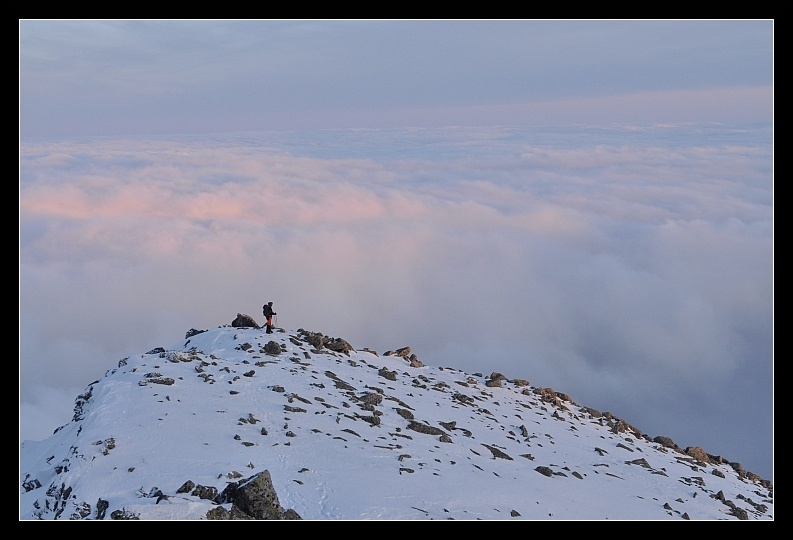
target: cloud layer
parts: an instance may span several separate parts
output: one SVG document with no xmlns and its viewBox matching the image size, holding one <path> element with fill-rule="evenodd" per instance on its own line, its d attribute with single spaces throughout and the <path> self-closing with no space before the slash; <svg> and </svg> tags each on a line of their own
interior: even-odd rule
<svg viewBox="0 0 793 540">
<path fill-rule="evenodd" d="M 261 304 L 272 299 L 282 327 L 323 332 L 380 351 L 410 345 L 425 363 L 479 372 L 497 371 L 570 394 L 578 403 L 614 412 L 650 434 L 671 436 L 682 446 L 697 445 L 739 461 L 765 478 L 772 478 L 773 386 L 773 292 L 772 151 L 770 126 L 616 126 L 552 130 L 492 128 L 349 130 L 147 138 L 96 138 L 67 141 L 22 141 L 20 148 L 20 409 L 45 402 L 43 388 L 81 390 L 121 358 L 171 344 L 188 330 L 228 324 L 239 311 L 260 318 Z M 21 418 L 21 438 L 39 438 L 70 418 L 70 400 L 61 418 L 37 429 Z"/>
</svg>

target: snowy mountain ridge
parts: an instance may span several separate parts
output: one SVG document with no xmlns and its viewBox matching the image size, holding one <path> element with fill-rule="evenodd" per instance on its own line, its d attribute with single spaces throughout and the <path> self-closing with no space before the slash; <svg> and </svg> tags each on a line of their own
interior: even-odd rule
<svg viewBox="0 0 793 540">
<path fill-rule="evenodd" d="M 247 316 L 239 315 L 232 324 L 204 331 L 191 330 L 176 345 L 125 358 L 77 397 L 73 419 L 43 441 L 23 441 L 20 450 L 20 520 L 107 519 L 176 520 L 235 519 L 366 520 L 676 520 L 774 520 L 772 483 L 698 447 L 682 449 L 665 437 L 648 437 L 622 419 L 574 403 L 569 396 L 494 372 L 487 376 L 425 365 L 406 347 L 380 354 L 316 332 L 278 329 L 270 336 Z M 256 483 L 265 486 L 262 500 L 242 503 L 242 490 Z M 257 505 L 274 513 L 251 511 Z"/>
</svg>

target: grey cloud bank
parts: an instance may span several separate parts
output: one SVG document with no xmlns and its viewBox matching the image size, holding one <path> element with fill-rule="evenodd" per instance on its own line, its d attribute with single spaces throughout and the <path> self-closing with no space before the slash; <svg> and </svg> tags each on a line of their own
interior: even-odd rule
<svg viewBox="0 0 793 540">
<path fill-rule="evenodd" d="M 21 21 L 19 26 L 20 70 L 20 133 L 26 137 L 161 134 L 350 128 L 441 127 L 452 125 L 499 125 L 526 126 L 616 122 L 771 121 L 773 86 L 773 20 L 701 21 L 82 21 Z"/>
<path fill-rule="evenodd" d="M 728 456 L 765 478 L 773 479 L 773 160 L 771 124 L 720 124 L 579 126 L 575 128 L 470 128 L 253 132 L 208 136 L 48 139 L 22 138 L 20 146 L 20 439 L 41 439 L 70 418 L 74 397 L 124 356 L 143 353 L 190 329 L 228 324 L 239 311 L 257 316 L 264 301 L 273 300 L 282 326 L 309 328 L 379 351 L 410 345 L 424 363 L 476 372 L 497 371 L 569 394 L 579 403 L 613 412 L 649 434 L 671 436 L 680 446 L 697 445 Z"/>
</svg>

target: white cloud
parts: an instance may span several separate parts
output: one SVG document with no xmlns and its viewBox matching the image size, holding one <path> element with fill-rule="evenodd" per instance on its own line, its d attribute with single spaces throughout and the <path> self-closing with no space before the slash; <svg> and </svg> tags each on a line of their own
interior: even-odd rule
<svg viewBox="0 0 793 540">
<path fill-rule="evenodd" d="M 599 128 L 568 130 L 462 129 L 240 134 L 224 137 L 21 143 L 20 256 L 21 386 L 62 379 L 74 385 L 84 371 L 92 377 L 123 356 L 162 345 L 161 340 L 197 328 L 228 324 L 238 311 L 257 316 L 264 301 L 273 300 L 283 323 L 335 335 L 378 349 L 411 345 L 432 364 L 455 362 L 468 371 L 489 371 L 481 353 L 495 339 L 504 352 L 500 370 L 554 387 L 606 409 L 619 404 L 649 419 L 660 402 L 675 416 L 689 417 L 693 399 L 705 414 L 691 418 L 691 425 L 708 426 L 746 378 L 745 366 L 771 366 L 773 246 L 771 228 L 770 134 L 764 129 L 741 133 L 729 127 L 697 126 L 642 128 L 642 137 L 634 143 L 636 129 Z M 770 367 L 748 375 L 769 392 L 721 433 L 713 432 L 711 447 L 730 447 L 738 423 L 748 439 L 767 439 L 747 456 L 769 466 L 771 433 L 753 433 L 752 415 L 765 414 L 772 400 Z"/>
</svg>

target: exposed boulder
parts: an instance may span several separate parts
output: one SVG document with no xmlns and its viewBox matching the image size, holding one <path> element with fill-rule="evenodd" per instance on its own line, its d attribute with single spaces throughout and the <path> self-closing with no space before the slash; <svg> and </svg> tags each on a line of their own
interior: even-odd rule
<svg viewBox="0 0 793 540">
<path fill-rule="evenodd" d="M 303 519 L 292 509 L 286 510 L 281 506 L 268 469 L 239 482 L 230 483 L 214 501 L 219 504 L 233 503 L 230 512 L 226 513 L 215 509 L 211 515 L 207 514 L 207 518 L 214 519 L 274 520 L 298 520 Z"/>
<path fill-rule="evenodd" d="M 685 450 L 685 454 L 689 455 L 696 460 L 704 464 L 710 464 L 711 462 L 710 457 L 704 449 L 700 447 L 687 447 Z"/>
<path fill-rule="evenodd" d="M 610 425 L 611 432 L 616 434 L 619 433 L 633 433 L 637 437 L 641 437 L 641 432 L 636 428 L 631 425 L 624 420 L 615 418 L 614 420 L 609 420 L 608 425 Z"/>
<path fill-rule="evenodd" d="M 348 342 L 343 339 L 339 338 L 328 338 L 323 344 L 327 349 L 349 355 L 350 352 L 354 350 L 352 346 Z"/>
<path fill-rule="evenodd" d="M 395 371 L 389 371 L 386 367 L 382 367 L 378 372 L 379 375 L 389 380 L 394 381 L 395 381 L 397 375 Z"/>
<path fill-rule="evenodd" d="M 433 435 L 449 435 L 442 430 L 433 426 L 431 426 L 412 420 L 408 423 L 407 429 L 408 429 L 421 433 Z"/>
<path fill-rule="evenodd" d="M 498 388 L 502 386 L 502 381 L 508 381 L 507 377 L 502 374 L 498 372 L 492 372 L 489 378 L 485 383 L 487 387 L 494 387 Z"/>
<path fill-rule="evenodd" d="M 329 350 L 342 353 L 349 356 L 349 353 L 354 350 L 350 343 L 341 338 L 334 338 L 326 336 L 321 333 L 311 332 L 301 328 L 298 331 L 302 338 L 315 348 L 317 350 L 321 350 L 323 347 Z"/>
<path fill-rule="evenodd" d="M 416 355 L 417 354 L 411 354 L 409 358 L 408 357 L 408 361 L 411 367 L 424 367 L 424 364 L 420 361 Z"/>
<path fill-rule="evenodd" d="M 652 441 L 661 445 L 664 447 L 672 449 L 677 451 L 683 453 L 683 451 L 670 437 L 662 436 L 657 436 L 652 439 Z"/>
<path fill-rule="evenodd" d="M 407 359 L 411 353 L 411 347 L 405 346 L 406 347 L 399 348 L 394 351 L 389 350 L 384 353 L 384 356 L 389 356 L 393 355 L 401 357 Z"/>
<path fill-rule="evenodd" d="M 259 326 L 253 318 L 248 315 L 244 314 L 238 313 L 236 318 L 232 321 L 231 326 L 234 327 L 244 327 L 259 328 Z"/>
<path fill-rule="evenodd" d="M 280 355 L 282 351 L 280 346 L 277 342 L 273 341 L 269 341 L 263 348 L 263 352 L 269 355 L 275 356 Z"/>
</svg>

